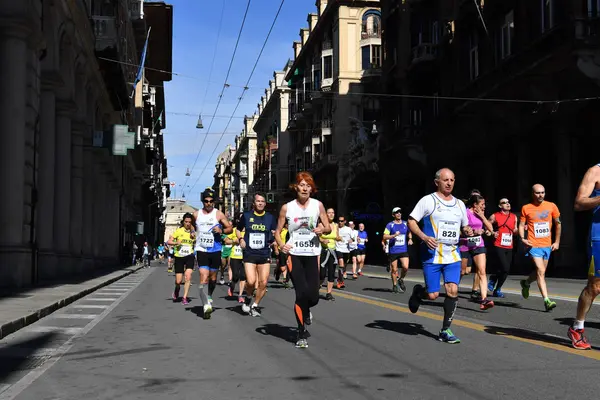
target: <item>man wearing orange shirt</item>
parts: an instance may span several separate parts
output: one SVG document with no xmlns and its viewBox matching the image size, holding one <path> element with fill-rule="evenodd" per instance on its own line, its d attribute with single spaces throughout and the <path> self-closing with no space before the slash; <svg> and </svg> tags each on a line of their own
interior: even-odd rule
<svg viewBox="0 0 600 400">
<path fill-rule="evenodd" d="M 529 247 L 527 256 L 531 258 L 536 268 L 527 279 L 521 281 L 522 295 L 526 300 L 529 296 L 529 289 L 532 282 L 537 281 L 538 286 L 543 297 L 546 311 L 549 311 L 556 307 L 556 303 L 549 299 L 545 279 L 545 274 L 551 253 L 559 249 L 562 228 L 560 217 L 560 213 L 556 205 L 551 202 L 545 201 L 545 189 L 541 184 L 537 184 L 532 187 L 532 192 L 533 202 L 522 207 L 519 229 L 520 236 L 524 244 Z M 552 243 L 552 228 L 554 224 L 556 226 L 555 239 Z M 525 240 L 525 227 L 527 227 L 528 238 Z"/>
</svg>

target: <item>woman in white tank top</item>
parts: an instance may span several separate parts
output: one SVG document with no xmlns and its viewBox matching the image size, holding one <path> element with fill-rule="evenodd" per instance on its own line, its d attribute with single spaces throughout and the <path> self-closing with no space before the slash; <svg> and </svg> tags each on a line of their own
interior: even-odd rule
<svg viewBox="0 0 600 400">
<path fill-rule="evenodd" d="M 283 252 L 292 256 L 289 271 L 296 293 L 294 311 L 298 326 L 298 339 L 295 347 L 302 348 L 308 347 L 306 325 L 310 325 L 311 321 L 310 308 L 315 306 L 319 299 L 319 257 L 321 249 L 318 234 L 331 233 L 331 227 L 323 204 L 318 200 L 311 198 L 311 193 L 316 193 L 316 188 L 312 175 L 306 172 L 299 172 L 293 187 L 297 194 L 296 199 L 284 205 L 281 209 L 278 220 L 278 225 L 275 235 L 277 243 Z M 290 239 L 287 243 L 282 243 L 281 232 L 287 220 Z"/>
</svg>

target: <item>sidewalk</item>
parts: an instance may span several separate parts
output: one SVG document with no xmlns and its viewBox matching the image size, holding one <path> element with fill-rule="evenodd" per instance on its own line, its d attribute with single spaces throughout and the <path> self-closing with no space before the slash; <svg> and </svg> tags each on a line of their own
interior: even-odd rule
<svg viewBox="0 0 600 400">
<path fill-rule="evenodd" d="M 551 299 L 559 299 L 569 301 L 576 301 L 588 281 L 585 279 L 573 279 L 551 278 L 545 278 Z M 527 278 L 525 275 L 509 275 L 509 276 L 503 288 L 503 292 L 517 295 L 521 294 L 520 280 Z M 367 264 L 363 270 L 365 276 L 374 278 L 391 279 L 389 274 L 384 266 L 370 265 Z M 423 275 L 421 269 L 413 269 L 408 272 L 406 281 L 410 282 L 423 283 Z M 463 278 L 460 285 L 460 290 L 471 290 L 473 279 L 473 272 Z M 537 297 L 541 297 L 537 286 L 534 282 L 531 287 L 530 296 Z M 351 267 L 346 270 L 352 271 Z M 595 301 L 600 302 L 600 298 Z"/>
<path fill-rule="evenodd" d="M 48 282 L 39 286 L 12 293 L 2 293 L 0 300 L 0 340 L 12 333 L 29 325 L 63 307 L 95 291 L 139 270 L 143 266 L 132 266 L 128 267 L 106 268 L 97 271 L 93 276 L 85 277 L 78 276 L 67 282 L 54 281 Z"/>
</svg>

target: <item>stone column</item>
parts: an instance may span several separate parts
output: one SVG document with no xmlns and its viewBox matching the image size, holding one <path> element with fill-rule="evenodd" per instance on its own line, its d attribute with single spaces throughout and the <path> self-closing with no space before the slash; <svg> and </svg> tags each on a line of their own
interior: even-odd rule
<svg viewBox="0 0 600 400">
<path fill-rule="evenodd" d="M 571 155 L 571 144 L 572 140 L 569 136 L 568 131 L 562 130 L 553 136 L 557 185 L 557 192 L 552 195 L 557 198 L 548 198 L 548 200 L 556 203 L 561 213 L 562 231 L 560 246 L 560 250 L 553 255 L 556 268 L 561 269 L 568 268 L 569 266 L 578 265 L 579 260 L 583 263 L 582 255 L 577 253 L 575 246 L 575 234 L 574 230 L 575 224 L 574 206 L 575 190 L 572 180 Z"/>
<path fill-rule="evenodd" d="M 84 122 L 78 121 L 72 123 L 72 132 L 71 141 L 72 139 L 71 154 L 72 159 L 71 166 L 71 193 L 70 246 L 70 250 L 74 259 L 74 266 L 77 272 L 81 272 L 82 256 L 83 200 L 83 134 L 87 128 Z"/>
<path fill-rule="evenodd" d="M 89 147 L 85 147 L 83 150 L 83 195 L 82 222 L 83 226 L 82 233 L 82 250 L 84 257 L 84 264 L 86 269 L 93 269 L 94 243 L 94 232 L 95 227 L 94 222 L 94 204 L 96 200 L 94 196 L 95 184 L 94 179 L 93 152 Z"/>
<path fill-rule="evenodd" d="M 41 93 L 41 106 L 38 173 L 38 208 L 36 226 L 39 251 L 39 276 L 41 280 L 55 276 L 56 260 L 54 256 L 54 201 L 55 179 L 56 105 L 56 96 L 52 90 L 46 90 Z"/>
<path fill-rule="evenodd" d="M 0 139 L 3 143 L 0 147 L 0 170 L 3 180 L 0 201 L 0 286 L 20 286 L 28 283 L 25 268 L 29 271 L 30 263 L 28 254 L 24 251 L 23 234 L 24 212 L 25 148 L 27 77 L 27 54 L 28 50 L 24 35 L 18 37 L 16 32 L 3 32 L 0 41 L 0 57 L 3 61 L 0 65 L 0 119 L 3 125 L 0 134 Z"/>
<path fill-rule="evenodd" d="M 97 153 L 94 159 L 93 171 L 94 175 L 92 179 L 94 183 L 93 194 L 94 201 L 93 202 L 92 225 L 92 241 L 93 255 L 96 261 L 101 256 L 102 252 L 101 244 L 102 236 L 104 192 L 102 168 L 99 162 L 100 157 Z"/>
<path fill-rule="evenodd" d="M 71 210 L 71 166 L 72 126 L 71 116 L 74 109 L 74 104 L 68 101 L 58 101 L 56 105 L 57 109 L 56 124 L 55 161 L 55 182 L 54 205 L 54 244 L 58 254 L 60 274 L 70 271 L 70 232 Z"/>
</svg>

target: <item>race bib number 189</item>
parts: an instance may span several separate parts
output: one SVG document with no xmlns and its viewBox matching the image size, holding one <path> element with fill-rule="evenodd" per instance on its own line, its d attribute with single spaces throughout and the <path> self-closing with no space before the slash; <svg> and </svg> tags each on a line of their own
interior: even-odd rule
<svg viewBox="0 0 600 400">
<path fill-rule="evenodd" d="M 250 240 L 249 247 L 252 249 L 261 249 L 265 248 L 265 234 L 263 233 L 250 233 L 249 236 L 249 242 Z"/>
</svg>

